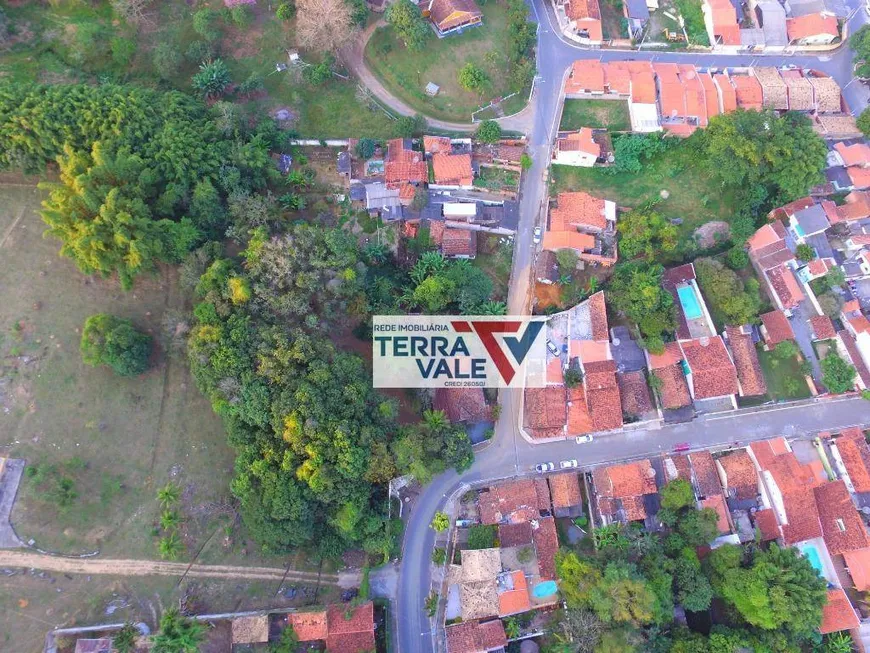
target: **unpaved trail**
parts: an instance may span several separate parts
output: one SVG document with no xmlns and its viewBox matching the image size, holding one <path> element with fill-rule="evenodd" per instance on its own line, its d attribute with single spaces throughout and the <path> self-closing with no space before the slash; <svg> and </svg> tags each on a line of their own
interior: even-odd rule
<svg viewBox="0 0 870 653">
<path fill-rule="evenodd" d="M 103 559 L 80 559 L 64 558 L 23 551 L 0 550 L 0 567 L 20 567 L 67 573 L 99 575 L 140 576 L 158 575 L 169 576 L 187 576 L 205 578 L 272 580 L 280 581 L 286 577 L 286 581 L 306 583 L 319 583 L 335 585 L 343 585 L 355 574 L 320 574 L 308 572 L 286 571 L 282 568 L 209 565 L 143 560 Z"/>
</svg>

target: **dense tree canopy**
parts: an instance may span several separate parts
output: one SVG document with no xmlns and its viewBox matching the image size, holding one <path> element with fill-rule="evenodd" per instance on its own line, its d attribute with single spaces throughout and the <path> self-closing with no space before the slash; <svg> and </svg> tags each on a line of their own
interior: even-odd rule
<svg viewBox="0 0 870 653">
<path fill-rule="evenodd" d="M 90 366 L 107 365 L 120 376 L 135 376 L 147 370 L 151 347 L 151 337 L 135 329 L 131 321 L 106 314 L 97 314 L 89 317 L 84 324 L 80 346 L 83 361 Z"/>
<path fill-rule="evenodd" d="M 756 322 L 761 306 L 758 281 L 753 278 L 744 283 L 736 273 L 717 260 L 709 258 L 699 258 L 694 263 L 697 280 L 712 315 L 713 320 L 718 326 L 731 325 L 740 325 Z"/>
<path fill-rule="evenodd" d="M 822 382 L 832 393 L 838 394 L 851 391 L 854 387 L 854 383 L 857 373 L 854 367 L 845 361 L 833 348 L 820 362 L 821 368 L 823 373 Z"/>
<path fill-rule="evenodd" d="M 620 216 L 618 223 L 620 255 L 627 259 L 643 256 L 648 259 L 660 260 L 675 252 L 679 244 L 677 227 L 662 215 L 652 210 L 637 209 Z"/>
<path fill-rule="evenodd" d="M 608 293 L 608 299 L 614 309 L 620 311 L 631 321 L 637 324 L 650 350 L 661 348 L 664 335 L 673 331 L 676 326 L 673 298 L 662 286 L 664 268 L 660 265 L 637 261 L 629 261 L 616 266 Z"/>
<path fill-rule="evenodd" d="M 410 0 L 399 0 L 388 6 L 385 15 L 385 20 L 391 25 L 398 36 L 409 50 L 416 51 L 421 50 L 430 36 L 430 28 L 419 7 Z"/>
</svg>

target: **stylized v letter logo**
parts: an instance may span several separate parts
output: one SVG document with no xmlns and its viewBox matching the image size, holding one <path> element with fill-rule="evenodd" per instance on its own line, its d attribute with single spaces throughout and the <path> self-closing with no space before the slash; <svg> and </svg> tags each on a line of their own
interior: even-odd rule
<svg viewBox="0 0 870 653">
<path fill-rule="evenodd" d="M 539 321 L 529 323 L 521 339 L 513 337 L 505 337 L 504 341 L 517 361 L 518 364 L 522 364 L 533 343 L 543 327 L 544 323 Z"/>
</svg>

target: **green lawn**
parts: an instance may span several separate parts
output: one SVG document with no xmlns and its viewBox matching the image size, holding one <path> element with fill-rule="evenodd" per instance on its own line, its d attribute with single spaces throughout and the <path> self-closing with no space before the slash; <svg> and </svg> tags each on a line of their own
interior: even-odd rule
<svg viewBox="0 0 870 653">
<path fill-rule="evenodd" d="M 482 25 L 468 30 L 462 34 L 439 39 L 433 33 L 420 52 L 408 51 L 389 26 L 378 29 L 368 42 L 365 52 L 366 62 L 371 70 L 390 91 L 414 109 L 431 117 L 447 121 L 470 122 L 472 112 L 492 99 L 510 94 L 507 59 L 503 52 L 503 45 L 507 40 L 507 20 L 504 4 L 488 3 L 480 7 L 484 15 Z M 469 61 L 485 70 L 490 80 L 490 85 L 483 94 L 463 90 L 458 82 L 458 72 Z M 430 81 L 440 85 L 440 93 L 435 97 L 428 97 L 423 90 Z M 519 110 L 517 103 L 511 102 L 508 113 Z M 526 88 L 523 104 L 528 93 Z"/>
<path fill-rule="evenodd" d="M 793 400 L 806 398 L 812 395 L 799 368 L 799 364 L 796 358 L 784 360 L 777 359 L 772 351 L 765 351 L 759 348 L 758 353 L 760 362 L 768 389 L 768 396 L 775 400 Z"/>
<path fill-rule="evenodd" d="M 481 166 L 478 177 L 474 181 L 474 187 L 492 190 L 509 190 L 516 191 L 519 183 L 520 173 L 516 171 L 487 166 Z"/>
<path fill-rule="evenodd" d="M 681 231 L 684 237 L 689 237 L 697 227 L 714 220 L 728 221 L 732 216 L 730 208 L 732 198 L 713 183 L 702 167 L 692 160 L 692 153 L 682 144 L 643 164 L 645 168 L 639 173 L 612 173 L 606 168 L 587 168 L 553 165 L 551 169 L 553 192 L 584 190 L 598 197 L 616 201 L 619 206 L 633 208 L 655 199 L 661 199 L 655 209 L 669 218 L 678 218 L 682 220 Z M 667 191 L 667 199 L 662 199 L 662 191 Z"/>
<path fill-rule="evenodd" d="M 631 128 L 627 102 L 619 100 L 603 100 L 569 99 L 565 101 L 560 127 L 561 130 L 577 130 L 583 127 L 606 129 L 613 132 L 630 131 Z"/>
</svg>

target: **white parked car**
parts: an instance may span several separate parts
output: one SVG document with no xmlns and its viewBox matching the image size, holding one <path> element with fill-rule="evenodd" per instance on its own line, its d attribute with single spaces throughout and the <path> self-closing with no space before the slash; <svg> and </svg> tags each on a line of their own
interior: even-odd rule
<svg viewBox="0 0 870 653">
<path fill-rule="evenodd" d="M 533 234 L 533 240 L 534 244 L 537 244 L 541 243 L 542 237 L 542 229 L 539 225 L 538 227 L 535 227 Z"/>
<path fill-rule="evenodd" d="M 555 470 L 555 465 L 551 461 L 546 463 L 540 463 L 535 466 L 535 470 L 539 473 L 544 473 Z"/>
<path fill-rule="evenodd" d="M 576 443 L 579 444 L 588 443 L 593 441 L 593 437 L 590 435 L 582 435 L 576 437 Z"/>
<path fill-rule="evenodd" d="M 560 469 L 572 469 L 578 467 L 578 462 L 575 458 L 570 460 L 565 460 L 560 462 Z"/>
<path fill-rule="evenodd" d="M 552 355 L 557 356 L 559 355 L 559 351 L 557 346 L 552 341 L 548 339 L 546 343 L 547 348 L 550 352 Z"/>
</svg>

